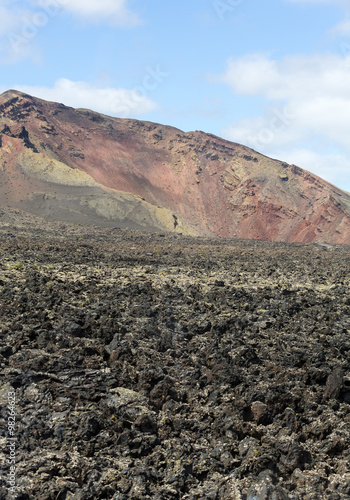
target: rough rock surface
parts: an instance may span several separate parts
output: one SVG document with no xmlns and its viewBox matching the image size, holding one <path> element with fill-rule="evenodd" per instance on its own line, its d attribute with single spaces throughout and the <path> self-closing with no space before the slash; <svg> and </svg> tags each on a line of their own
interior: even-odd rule
<svg viewBox="0 0 350 500">
<path fill-rule="evenodd" d="M 154 123 L 125 119 L 112 118 L 89 110 L 76 110 L 57 103 L 47 102 L 16 91 L 8 91 L 0 96 L 0 204 L 4 206 L 20 209 L 51 219 L 134 229 L 169 230 L 186 234 L 306 242 L 350 243 L 350 195 L 299 167 L 268 158 L 246 147 L 199 131 L 185 133 L 180 130 Z"/>
<path fill-rule="evenodd" d="M 141 499 L 338 500 L 350 498 L 350 277 L 350 247 L 193 238 L 186 236 L 44 224 L 41 228 L 30 218 L 11 212 L 0 217 L 0 336 L 1 459 L 0 498 L 51 500 Z M 16 494 L 8 496 L 7 392 L 16 392 Z"/>
</svg>

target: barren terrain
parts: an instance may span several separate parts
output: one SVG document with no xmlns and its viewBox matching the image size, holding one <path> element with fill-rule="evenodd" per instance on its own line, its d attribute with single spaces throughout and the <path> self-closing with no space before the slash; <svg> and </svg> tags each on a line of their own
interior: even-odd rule
<svg viewBox="0 0 350 500">
<path fill-rule="evenodd" d="M 350 498 L 350 287 L 350 247 L 313 244 L 292 244 L 255 241 L 194 238 L 188 236 L 44 223 L 16 212 L 0 214 L 0 260 L 1 466 L 0 498 L 48 500 L 145 499 L 231 499 L 240 500 L 325 499 L 339 500 Z M 8 392 L 16 392 L 16 494 L 8 492 Z"/>
<path fill-rule="evenodd" d="M 277 241 L 333 243 L 350 243 L 350 195 L 300 167 L 269 158 L 245 146 L 199 131 L 185 132 L 170 126 L 136 120 L 113 118 L 88 110 L 70 108 L 62 104 L 45 101 L 17 91 L 8 91 L 0 96 L 0 207 L 18 209 L 52 220 L 122 228 L 167 231 L 192 235 L 259 239 Z"/>
</svg>

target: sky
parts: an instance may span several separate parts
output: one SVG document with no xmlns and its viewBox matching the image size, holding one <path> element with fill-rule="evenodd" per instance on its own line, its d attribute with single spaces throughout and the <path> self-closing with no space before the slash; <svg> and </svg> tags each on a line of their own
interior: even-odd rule
<svg viewBox="0 0 350 500">
<path fill-rule="evenodd" d="M 89 108 L 112 116 L 135 118 L 171 125 L 186 131 L 201 130 L 250 147 L 264 154 L 302 167 L 350 192 L 350 0 L 222 0 L 178 0 L 174 2 L 154 0 L 0 0 L 0 92 L 10 89 L 17 89 L 41 98 L 80 108 Z"/>
</svg>

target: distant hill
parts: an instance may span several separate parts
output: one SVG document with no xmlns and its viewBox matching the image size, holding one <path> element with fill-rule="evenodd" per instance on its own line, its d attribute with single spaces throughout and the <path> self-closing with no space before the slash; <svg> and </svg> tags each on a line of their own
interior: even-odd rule
<svg viewBox="0 0 350 500">
<path fill-rule="evenodd" d="M 0 96 L 0 206 L 19 209 L 48 219 L 105 226 L 180 232 L 186 234 L 261 239 L 278 241 L 307 242 L 350 243 L 350 195 L 313 174 L 296 166 L 272 159 L 246 147 L 200 131 L 185 133 L 173 127 L 138 120 L 113 118 L 86 109 L 74 109 L 58 103 L 48 102 L 11 89 Z"/>
</svg>

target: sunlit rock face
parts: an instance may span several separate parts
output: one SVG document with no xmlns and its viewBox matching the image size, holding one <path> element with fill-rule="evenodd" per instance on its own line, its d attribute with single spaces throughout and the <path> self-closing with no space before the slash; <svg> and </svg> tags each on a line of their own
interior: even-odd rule
<svg viewBox="0 0 350 500">
<path fill-rule="evenodd" d="M 218 236 L 226 238 L 246 238 L 296 242 L 350 243 L 350 195 L 316 176 L 298 167 L 269 158 L 244 146 L 199 131 L 185 133 L 173 127 L 137 120 L 113 118 L 89 110 L 66 107 L 62 104 L 44 101 L 13 90 L 0 95 L 0 206 L 19 209 L 49 219 L 105 226 L 180 232 L 185 234 Z"/>
</svg>

